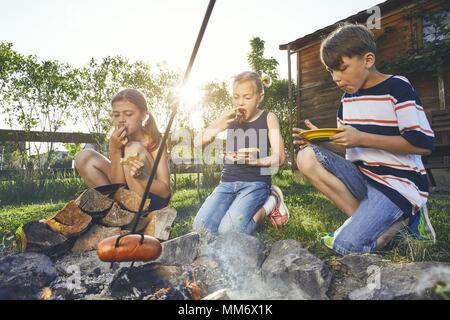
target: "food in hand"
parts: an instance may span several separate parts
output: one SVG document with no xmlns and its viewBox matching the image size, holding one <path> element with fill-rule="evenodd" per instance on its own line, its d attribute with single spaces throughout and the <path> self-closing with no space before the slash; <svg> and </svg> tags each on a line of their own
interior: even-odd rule
<svg viewBox="0 0 450 320">
<path fill-rule="evenodd" d="M 257 157 L 258 153 L 260 152 L 259 148 L 240 148 L 237 153 L 238 157 L 244 157 L 248 156 L 253 157 Z"/>
<path fill-rule="evenodd" d="M 124 124 L 119 124 L 117 128 L 118 129 L 125 127 L 125 134 L 123 138 L 122 139 L 122 144 L 125 145 L 128 143 L 128 139 L 127 134 L 128 136 L 126 125 Z"/>
<path fill-rule="evenodd" d="M 234 120 L 236 123 L 240 123 L 245 119 L 246 109 L 244 108 L 237 108 L 235 111 L 235 116 Z"/>
<path fill-rule="evenodd" d="M 260 152 L 259 148 L 242 148 L 238 150 L 237 155 L 237 159 L 240 160 L 242 159 L 250 161 L 255 161 L 258 157 L 259 152 Z"/>
</svg>

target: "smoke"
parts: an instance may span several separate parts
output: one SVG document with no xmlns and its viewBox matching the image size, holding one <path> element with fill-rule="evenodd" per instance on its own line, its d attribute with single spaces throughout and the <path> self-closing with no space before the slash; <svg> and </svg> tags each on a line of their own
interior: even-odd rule
<svg viewBox="0 0 450 320">
<path fill-rule="evenodd" d="M 278 281 L 270 277 L 264 277 L 261 272 L 261 267 L 266 257 L 264 246 L 256 238 L 243 234 L 234 233 L 230 232 L 220 236 L 214 241 L 206 245 L 202 249 L 202 255 L 210 257 L 217 262 L 228 286 L 228 294 L 231 299 L 240 300 L 253 300 L 288 299 L 303 300 L 307 298 L 307 295 L 297 287 L 289 285 L 282 281 Z"/>
<path fill-rule="evenodd" d="M 428 269 L 425 275 L 419 279 L 416 288 L 416 293 L 420 296 L 425 296 L 430 289 L 434 288 L 435 292 L 434 293 L 440 297 L 449 300 L 450 298 L 450 267 L 442 266 L 435 266 Z"/>
</svg>

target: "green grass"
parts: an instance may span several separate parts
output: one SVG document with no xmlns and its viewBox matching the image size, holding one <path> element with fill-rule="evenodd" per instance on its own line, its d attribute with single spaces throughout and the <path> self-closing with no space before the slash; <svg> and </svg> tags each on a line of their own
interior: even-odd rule
<svg viewBox="0 0 450 320">
<path fill-rule="evenodd" d="M 26 204 L 31 203 L 56 202 L 69 200 L 78 192 L 84 189 L 84 183 L 79 177 L 45 179 L 47 180 L 38 180 L 18 177 L 8 181 L 0 181 L 0 205 L 6 205 L 22 203 Z"/>
<path fill-rule="evenodd" d="M 273 183 L 277 185 L 282 189 L 285 196 L 285 201 L 290 210 L 290 219 L 287 225 L 276 229 L 266 220 L 258 231 L 256 235 L 260 240 L 269 245 L 279 240 L 292 239 L 299 241 L 303 246 L 322 259 L 335 259 L 333 252 L 320 244 L 319 240 L 322 235 L 339 227 L 345 220 L 345 215 L 323 196 L 316 192 L 310 185 L 294 176 L 290 171 L 284 171 L 273 178 Z M 450 262 L 450 193 L 432 193 L 428 205 L 430 217 L 438 237 L 438 241 L 435 245 L 409 238 L 400 241 L 397 245 L 382 253 L 385 258 L 398 262 L 403 262 L 431 260 Z M 50 202 L 45 201 L 41 203 L 11 205 L 0 208 L 0 252 L 3 238 L 3 246 L 7 248 L 9 240 L 20 225 L 33 220 L 37 220 L 47 217 L 60 209 L 64 206 L 65 201 Z M 195 186 L 195 180 L 192 175 L 178 176 L 177 192 L 172 197 L 171 206 L 177 209 L 178 215 L 171 234 L 172 239 L 192 231 L 191 227 L 194 217 L 201 205 Z M 201 189 L 201 195 L 203 199 L 214 189 L 212 188 Z"/>
</svg>

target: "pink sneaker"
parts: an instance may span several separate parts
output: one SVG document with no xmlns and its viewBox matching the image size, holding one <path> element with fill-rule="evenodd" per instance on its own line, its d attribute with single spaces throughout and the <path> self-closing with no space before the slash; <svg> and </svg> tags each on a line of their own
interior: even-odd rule
<svg viewBox="0 0 450 320">
<path fill-rule="evenodd" d="M 282 192 L 280 188 L 274 185 L 272 185 L 271 190 L 271 194 L 274 195 L 277 201 L 277 204 L 271 213 L 267 214 L 273 226 L 277 227 L 280 226 L 284 225 L 289 219 L 289 211 L 286 205 L 285 205 L 283 196 Z"/>
</svg>

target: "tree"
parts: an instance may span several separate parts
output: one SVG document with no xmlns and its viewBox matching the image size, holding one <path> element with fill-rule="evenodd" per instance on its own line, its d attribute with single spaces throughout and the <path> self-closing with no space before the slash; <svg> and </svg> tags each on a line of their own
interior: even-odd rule
<svg viewBox="0 0 450 320">
<path fill-rule="evenodd" d="M 203 115 L 206 128 L 214 120 L 226 110 L 230 108 L 232 104 L 231 97 L 228 90 L 226 82 L 211 82 L 206 84 L 203 88 L 204 92 L 205 92 L 204 97 L 202 104 L 203 108 Z"/>
<path fill-rule="evenodd" d="M 12 78 L 21 72 L 21 67 L 23 64 L 24 57 L 12 49 L 12 43 L 0 43 L 0 98 L 2 98 L 4 92 L 8 90 L 8 86 Z M 0 99 L 0 103 L 1 103 L 3 99 Z"/>
<path fill-rule="evenodd" d="M 82 118 L 91 133 L 101 134 L 106 133 L 111 129 L 111 114 L 110 103 L 113 96 L 118 92 L 121 87 L 121 78 L 128 65 L 128 60 L 121 57 L 108 57 L 98 60 L 91 58 L 87 67 L 81 68 L 78 72 L 78 77 L 80 84 L 80 92 L 77 103 L 78 107 L 81 111 Z M 102 140 L 97 143 L 101 144 Z"/>
<path fill-rule="evenodd" d="M 20 65 L 8 80 L 7 90 L 2 92 L 6 121 L 10 127 L 27 131 L 36 130 L 55 133 L 71 119 L 71 114 L 78 91 L 78 86 L 75 78 L 76 72 L 67 64 L 63 64 L 56 61 L 40 61 L 34 56 L 20 57 Z M 46 152 L 41 152 L 42 145 L 35 145 L 37 164 L 43 166 L 44 170 L 40 178 L 45 178 L 48 168 L 53 161 L 54 153 L 54 143 L 45 144 Z M 29 163 L 31 149 L 20 149 L 22 160 L 22 167 Z"/>
<path fill-rule="evenodd" d="M 249 63 L 252 70 L 258 72 L 261 76 L 263 72 L 264 73 L 270 76 L 273 81 L 278 79 L 278 75 L 277 68 L 279 64 L 276 59 L 272 57 L 270 58 L 264 58 L 265 41 L 257 37 L 253 37 L 250 41 L 251 50 L 247 57 Z"/>
</svg>

